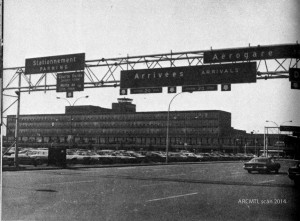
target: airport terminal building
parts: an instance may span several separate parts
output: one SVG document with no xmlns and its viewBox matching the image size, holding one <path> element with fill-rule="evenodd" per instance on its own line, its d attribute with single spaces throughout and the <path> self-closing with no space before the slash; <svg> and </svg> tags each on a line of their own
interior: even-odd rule
<svg viewBox="0 0 300 221">
<path fill-rule="evenodd" d="M 136 105 L 132 103 L 132 99 L 124 98 L 120 98 L 117 103 L 113 103 L 111 108 L 104 108 L 97 106 L 66 106 L 65 114 L 20 115 L 19 120 L 19 142 L 20 146 L 37 146 L 41 147 L 60 146 L 107 149 L 164 150 L 166 145 L 167 126 L 169 121 L 169 138 L 170 148 L 179 149 L 190 149 L 202 151 L 219 150 L 231 152 L 236 148 L 240 147 L 246 144 L 254 146 L 255 141 L 257 146 L 263 145 L 263 141 L 256 141 L 259 139 L 251 136 L 244 131 L 234 129 L 231 125 L 231 113 L 219 110 L 210 110 L 170 111 L 168 120 L 168 111 L 150 112 L 136 112 Z M 7 118 L 7 141 L 11 143 L 14 139 L 16 124 L 16 115 L 9 115 Z"/>
</svg>

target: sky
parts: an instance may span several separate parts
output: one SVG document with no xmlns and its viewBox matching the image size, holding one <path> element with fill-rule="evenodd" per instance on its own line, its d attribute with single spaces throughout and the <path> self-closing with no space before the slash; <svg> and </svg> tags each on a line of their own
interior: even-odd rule
<svg viewBox="0 0 300 221">
<path fill-rule="evenodd" d="M 261 45 L 292 44 L 299 41 L 300 33 L 299 29 L 300 15 L 297 11 L 300 5 L 298 0 L 158 0 L 111 0 L 11 0 L 5 1 L 4 16 L 4 68 L 25 66 L 25 58 L 41 57 L 77 53 L 85 53 L 86 60 L 167 53 L 205 50 L 242 47 Z M 204 92 L 184 93 L 176 97 L 171 106 L 171 111 L 188 110 L 221 110 L 231 112 L 232 116 L 232 126 L 236 129 L 245 130 L 249 132 L 254 130 L 263 133 L 265 127 L 276 125 L 272 123 L 266 123 L 266 119 L 279 124 L 285 122 L 285 125 L 300 126 L 300 109 L 299 98 L 300 90 L 292 90 L 288 79 L 268 79 L 249 84 L 233 84 L 230 92 Z M 64 100 L 56 100 L 57 95 L 65 98 L 66 94 L 50 91 L 45 92 L 22 93 L 20 114 L 39 114 L 64 113 L 64 107 L 69 104 Z M 78 98 L 89 94 L 89 98 L 78 100 L 77 105 L 93 105 L 109 108 L 120 97 L 118 88 L 96 88 L 74 93 L 74 98 L 68 99 L 72 103 Z M 137 107 L 137 111 L 167 111 L 170 102 L 175 94 L 168 94 L 165 88 L 163 94 L 129 94 L 125 97 L 132 98 Z M 15 71 L 4 71 L 4 82 L 8 82 Z M 14 98 L 4 97 L 4 109 L 10 105 Z M 16 105 L 12 105 L 5 114 L 16 114 Z M 286 123 L 292 119 L 292 123 Z M 4 91 L 8 94 L 12 92 Z"/>
</svg>

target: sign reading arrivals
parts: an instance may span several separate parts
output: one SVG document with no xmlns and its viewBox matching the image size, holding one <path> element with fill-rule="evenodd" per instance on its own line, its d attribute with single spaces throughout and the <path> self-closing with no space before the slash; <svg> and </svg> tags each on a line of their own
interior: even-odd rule
<svg viewBox="0 0 300 221">
<path fill-rule="evenodd" d="M 26 59 L 25 62 L 25 74 L 34 74 L 43 73 L 58 72 L 73 71 L 80 70 L 84 70 L 85 62 L 85 53 L 82 53 L 78 54 L 73 54 L 56 56 L 46 57 L 34 58 Z"/>
<path fill-rule="evenodd" d="M 231 49 L 225 49 L 206 51 L 204 53 L 204 63 L 220 63 L 225 62 L 246 61 L 266 59 L 292 58 L 300 58 L 300 45 L 296 44 L 292 45 L 287 45 L 267 46 L 263 46 L 251 47 Z"/>
<path fill-rule="evenodd" d="M 194 66 L 174 67 L 154 69 L 145 69 L 133 70 L 121 71 L 120 88 L 137 88 L 158 87 L 173 86 L 196 85 L 216 84 L 235 83 L 252 83 L 256 82 L 256 62 L 249 62 L 245 63 L 226 64 Z"/>
</svg>

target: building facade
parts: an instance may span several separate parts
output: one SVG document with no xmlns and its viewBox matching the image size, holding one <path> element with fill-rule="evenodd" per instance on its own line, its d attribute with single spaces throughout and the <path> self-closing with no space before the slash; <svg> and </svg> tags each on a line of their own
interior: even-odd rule
<svg viewBox="0 0 300 221">
<path fill-rule="evenodd" d="M 127 149 L 164 150 L 166 144 L 166 140 L 168 120 L 168 111 L 148 112 L 136 112 L 136 105 L 132 104 L 132 100 L 127 98 L 118 99 L 118 103 L 113 103 L 111 109 L 94 106 L 67 106 L 64 114 L 22 115 L 19 118 L 19 142 L 20 146 L 42 146 L 46 147 L 51 145 L 90 148 L 90 147 L 102 149 Z M 204 151 L 206 150 L 217 149 L 229 152 L 245 144 L 250 143 L 254 146 L 254 140 L 259 138 L 252 136 L 247 138 L 246 132 L 232 128 L 231 123 L 231 113 L 225 111 L 215 110 L 192 110 L 190 111 L 171 111 L 169 117 L 169 138 L 170 148 L 180 149 L 183 148 L 190 148 Z M 16 125 L 16 115 L 9 115 L 7 118 L 7 142 L 10 143 L 14 141 Z"/>
</svg>

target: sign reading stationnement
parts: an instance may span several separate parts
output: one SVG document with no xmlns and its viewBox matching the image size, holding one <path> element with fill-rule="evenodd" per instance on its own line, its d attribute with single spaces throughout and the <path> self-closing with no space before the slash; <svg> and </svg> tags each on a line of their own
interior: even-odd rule
<svg viewBox="0 0 300 221">
<path fill-rule="evenodd" d="M 85 53 L 80 53 L 78 54 L 74 54 L 55 56 L 48 57 L 30 58 L 25 60 L 25 74 L 34 74 L 43 73 L 60 72 L 73 71 L 80 70 L 84 70 L 85 62 Z"/>
<path fill-rule="evenodd" d="M 57 74 L 57 87 L 56 91 L 59 92 L 81 91 L 85 90 L 84 89 L 84 72 L 72 72 L 70 73 L 65 73 Z"/>
<path fill-rule="evenodd" d="M 267 46 L 263 46 L 251 47 L 232 49 L 225 49 L 206 51 L 204 53 L 204 63 L 216 63 L 225 62 L 246 61 L 266 59 L 292 58 L 300 58 L 300 45 L 296 44 L 293 45 L 289 45 Z"/>
<path fill-rule="evenodd" d="M 173 86 L 196 85 L 218 84 L 235 83 L 252 83 L 256 82 L 256 62 L 249 62 L 245 63 L 227 64 L 213 65 L 193 66 L 175 67 L 152 69 L 127 70 L 121 71 L 120 88 L 137 88 L 158 87 Z"/>
</svg>

